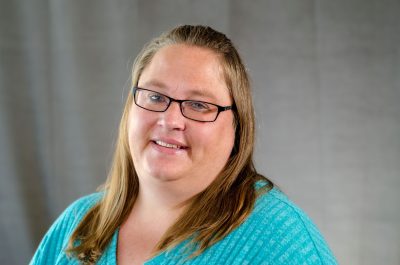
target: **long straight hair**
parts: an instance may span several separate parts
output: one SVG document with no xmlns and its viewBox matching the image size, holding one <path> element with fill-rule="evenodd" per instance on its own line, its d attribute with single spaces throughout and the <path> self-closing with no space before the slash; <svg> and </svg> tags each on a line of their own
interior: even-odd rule
<svg viewBox="0 0 400 265">
<path fill-rule="evenodd" d="M 223 238 L 242 223 L 251 212 L 259 192 L 255 188 L 255 183 L 259 180 L 264 178 L 256 172 L 253 163 L 254 136 L 255 120 L 249 80 L 246 70 L 238 53 L 231 41 L 224 34 L 205 26 L 192 26 L 187 25 L 177 27 L 148 43 L 137 57 L 134 63 L 132 73 L 132 86 L 136 86 L 143 71 L 158 51 L 165 46 L 177 44 L 191 45 L 212 50 L 219 58 L 224 74 L 224 78 L 230 94 L 233 100 L 234 110 L 235 142 L 230 156 L 224 168 L 213 182 L 204 190 L 190 199 L 185 210 L 178 219 L 165 233 L 153 251 L 154 255 L 171 248 L 184 241 L 190 239 L 187 245 L 193 256 L 199 255 L 206 249 Z M 90 209 L 74 231 L 69 241 L 67 253 L 76 257 L 84 264 L 94 264 L 99 258 L 109 243 L 116 230 L 127 218 L 135 202 L 139 189 L 139 182 L 131 156 L 128 141 L 127 127 L 130 108 L 134 100 L 130 92 L 126 101 L 120 124 L 116 148 L 110 172 L 104 187 L 104 196 L 95 206 Z M 268 181 L 264 191 L 272 187 L 272 183 Z"/>
</svg>

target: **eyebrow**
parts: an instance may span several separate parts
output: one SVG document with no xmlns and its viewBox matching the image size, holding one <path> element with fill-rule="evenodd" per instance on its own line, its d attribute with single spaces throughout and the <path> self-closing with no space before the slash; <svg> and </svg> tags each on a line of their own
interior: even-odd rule
<svg viewBox="0 0 400 265">
<path fill-rule="evenodd" d="M 217 100 L 217 98 L 211 93 L 201 90 L 188 89 L 186 90 L 189 96 L 189 97 L 194 96 L 200 96 L 209 98 L 213 100 Z M 166 91 L 168 86 L 164 83 L 158 80 L 153 79 L 149 81 L 144 83 L 143 85 L 144 87 L 142 88 L 146 88 L 146 86 L 155 87 L 159 88 L 165 91 L 165 89 Z"/>
</svg>

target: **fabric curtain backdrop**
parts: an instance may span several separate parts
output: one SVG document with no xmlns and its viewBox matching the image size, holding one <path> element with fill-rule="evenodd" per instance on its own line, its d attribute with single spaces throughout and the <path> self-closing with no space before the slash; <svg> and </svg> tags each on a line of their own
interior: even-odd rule
<svg viewBox="0 0 400 265">
<path fill-rule="evenodd" d="M 49 226 L 66 206 L 79 197 L 92 192 L 106 179 L 124 99 L 129 90 L 129 76 L 133 59 L 149 39 L 178 24 L 207 24 L 229 35 L 237 45 L 251 74 L 256 108 L 257 132 L 256 163 L 259 171 L 272 179 L 298 204 L 310 215 L 322 231 L 341 264 L 400 264 L 400 101 L 400 4 L 398 0 L 372 1 L 287 0 L 251 1 L 228 0 L 218 1 L 162 1 L 102 0 L 15 1 L 1 0 L 0 5 L 0 233 L 0 264 L 26 264 Z"/>
</svg>

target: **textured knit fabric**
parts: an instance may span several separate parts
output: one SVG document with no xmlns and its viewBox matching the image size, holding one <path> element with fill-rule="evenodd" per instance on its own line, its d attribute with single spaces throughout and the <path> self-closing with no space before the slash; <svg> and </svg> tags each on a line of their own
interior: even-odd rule
<svg viewBox="0 0 400 265">
<path fill-rule="evenodd" d="M 308 217 L 282 193 L 275 188 L 257 198 L 254 209 L 245 222 L 238 227 L 223 239 L 209 248 L 199 256 L 188 260 L 184 248 L 184 242 L 171 250 L 160 254 L 146 262 L 145 265 L 162 265 L 183 264 L 187 265 L 204 264 L 210 265 L 215 264 L 227 264 L 231 265 L 256 264 L 337 264 L 335 258 L 318 230 Z M 101 197 L 101 193 L 96 193 L 80 199 L 67 208 L 51 227 L 40 244 L 30 264 L 80 264 L 76 259 L 67 257 L 64 250 L 74 229 L 86 213 Z M 104 252 L 97 264 L 107 265 L 117 264 L 116 254 L 118 235 L 118 229 L 114 234 L 110 244 Z"/>
</svg>

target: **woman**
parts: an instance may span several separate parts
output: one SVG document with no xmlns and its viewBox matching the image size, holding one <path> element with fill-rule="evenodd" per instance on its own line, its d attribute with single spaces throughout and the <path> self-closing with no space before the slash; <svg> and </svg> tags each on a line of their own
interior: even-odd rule
<svg viewBox="0 0 400 265">
<path fill-rule="evenodd" d="M 121 122 L 114 160 L 108 180 L 103 191 L 78 200 L 63 213 L 45 236 L 30 264 L 243 264 L 337 264 L 328 247 L 316 228 L 302 211 L 294 205 L 269 181 L 257 173 L 253 166 L 252 158 L 254 142 L 254 116 L 248 76 L 239 56 L 231 41 L 223 34 L 205 26 L 180 26 L 151 41 L 138 56 L 133 66 L 132 93 L 128 96 Z"/>
</svg>

